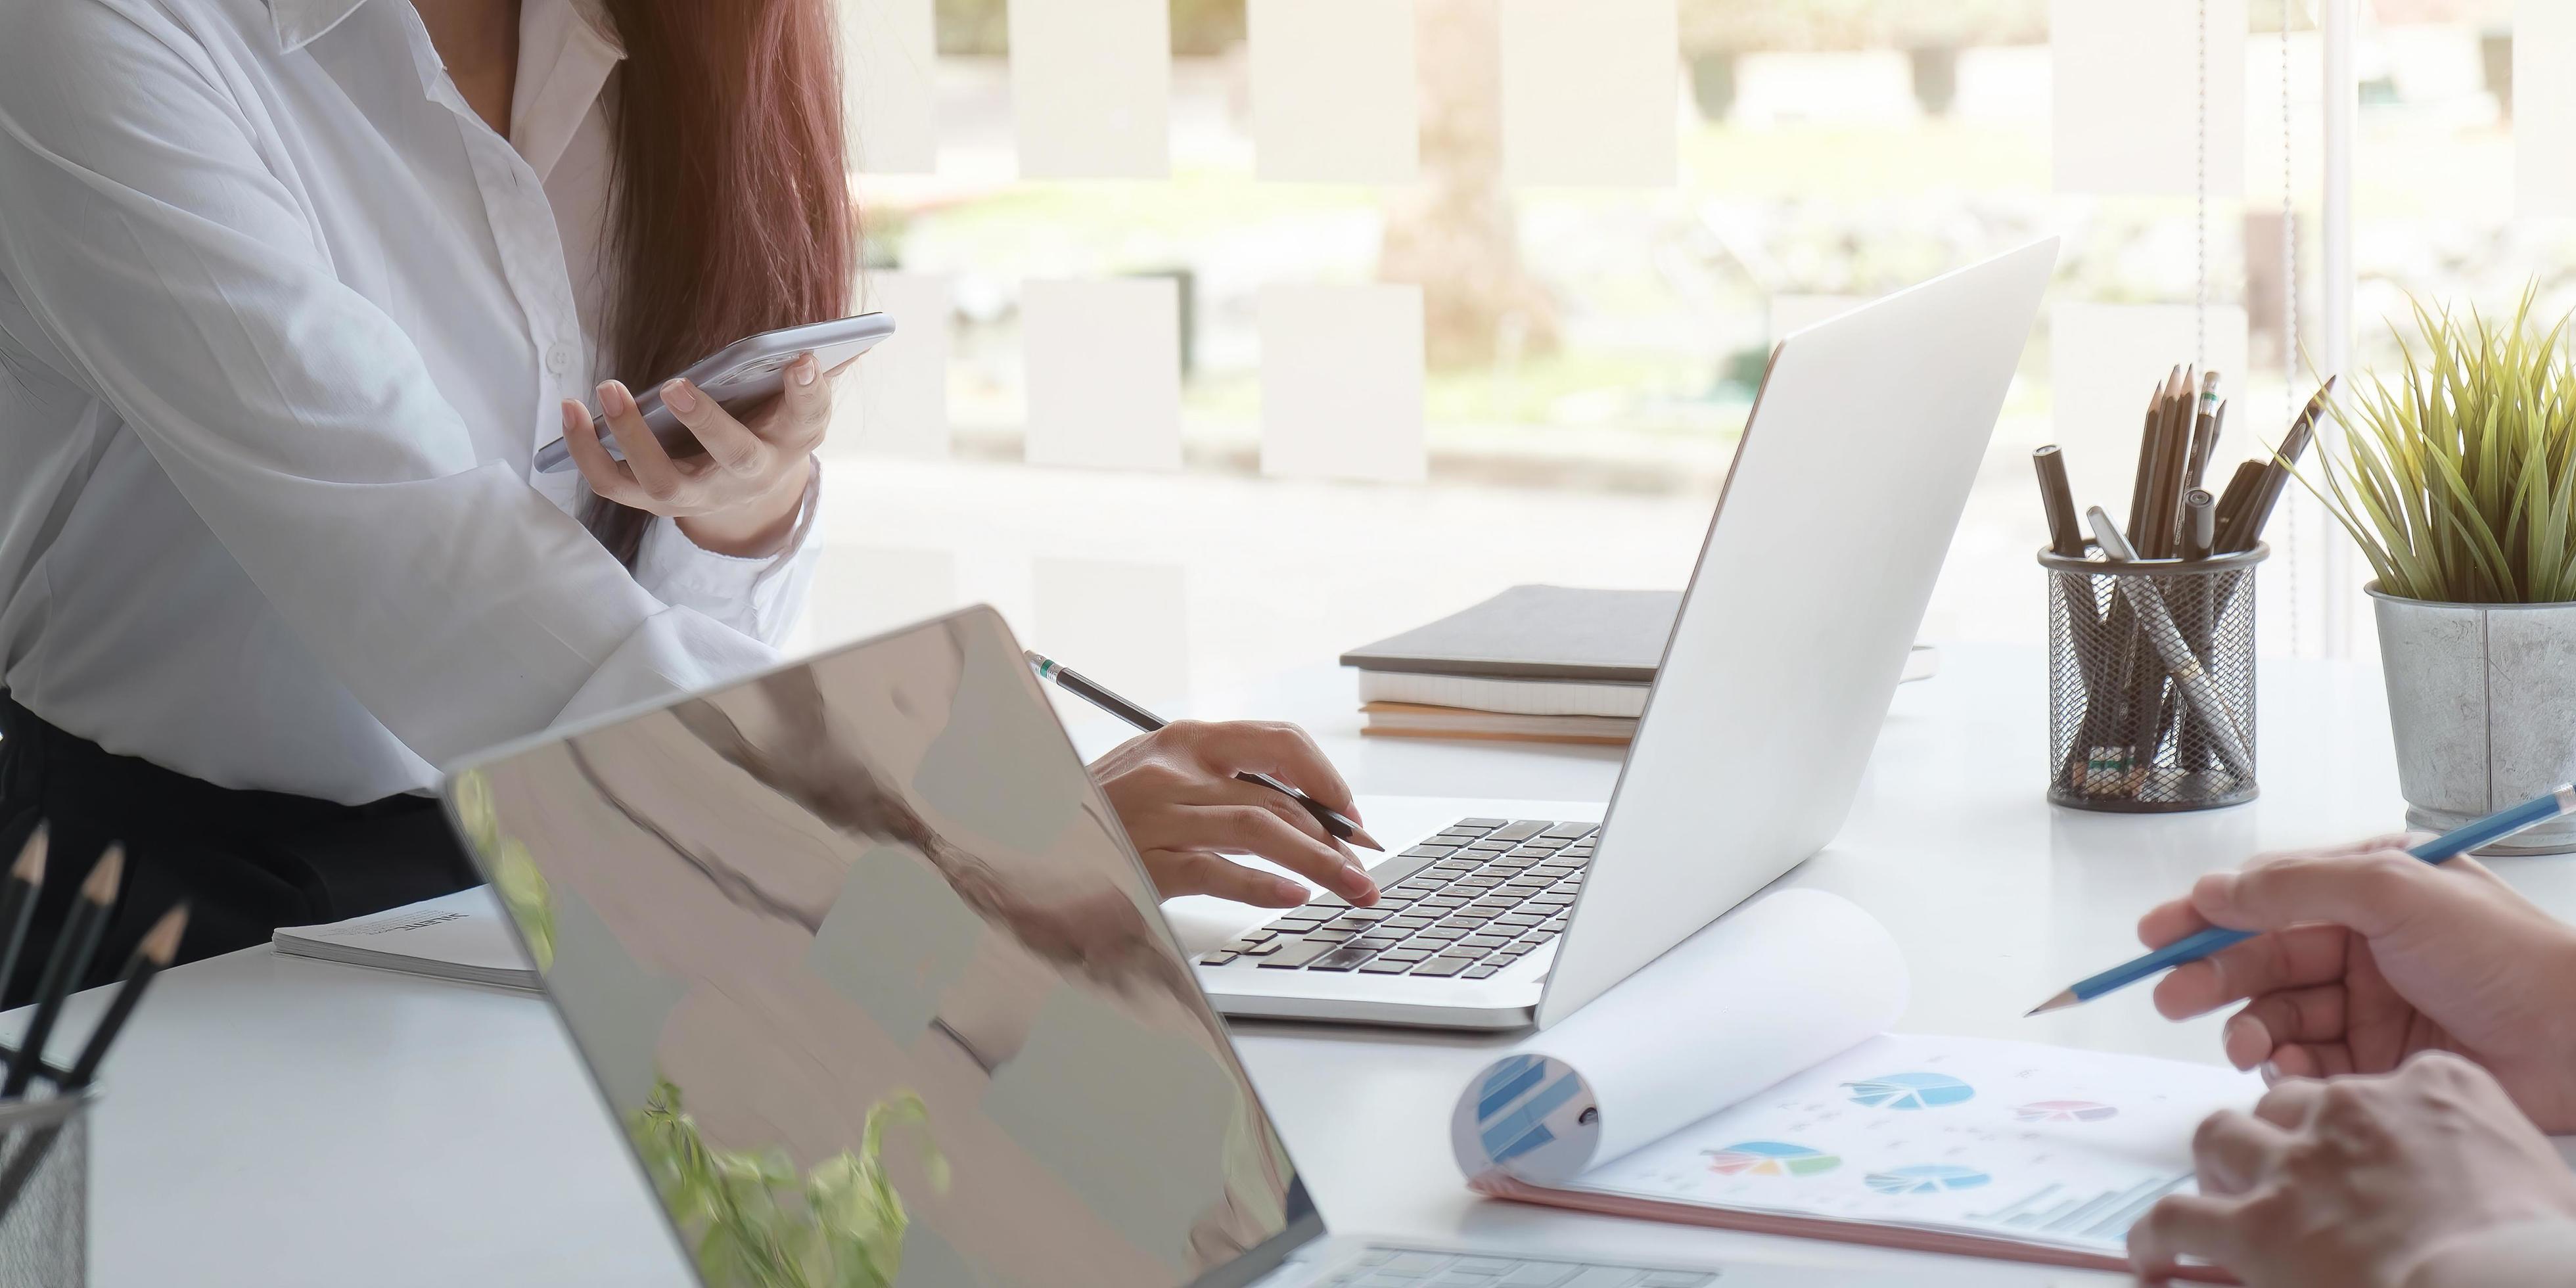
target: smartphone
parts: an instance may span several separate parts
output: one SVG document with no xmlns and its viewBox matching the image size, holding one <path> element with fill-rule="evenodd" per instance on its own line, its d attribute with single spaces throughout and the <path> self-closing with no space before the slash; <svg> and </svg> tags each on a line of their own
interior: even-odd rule
<svg viewBox="0 0 2576 1288">
<path fill-rule="evenodd" d="M 883 313 L 868 313 L 852 317 L 771 331 L 740 340 L 678 373 L 730 412 L 741 412 L 781 392 L 786 367 L 802 354 L 813 353 L 822 371 L 829 372 L 865 352 L 896 331 L 894 319 Z M 662 446 L 675 458 L 703 454 L 704 448 L 663 404 L 658 386 L 634 391 L 639 412 Z M 534 461 L 539 472 L 554 473 L 575 468 L 568 446 L 559 438 L 538 450 Z M 593 421 L 612 459 L 624 459 L 603 415 L 592 406 Z"/>
</svg>

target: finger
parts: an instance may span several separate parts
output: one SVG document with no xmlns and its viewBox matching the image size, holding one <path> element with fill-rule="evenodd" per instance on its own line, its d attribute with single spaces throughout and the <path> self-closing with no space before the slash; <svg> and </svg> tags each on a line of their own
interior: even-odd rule
<svg viewBox="0 0 2576 1288">
<path fill-rule="evenodd" d="M 2143 945 L 2150 948 L 2159 948 L 2206 928 L 2209 924 L 2186 896 L 2156 906 L 2140 917 L 2137 929 L 2138 937 Z"/>
<path fill-rule="evenodd" d="M 2322 1099 L 2327 1083 L 2323 1080 L 2301 1077 L 2288 1077 L 2274 1084 L 2257 1103 L 2253 1111 L 2255 1117 L 2284 1130 L 2296 1130 L 2308 1125 Z"/>
<path fill-rule="evenodd" d="M 2426 894 L 2444 879 L 2440 870 L 2395 848 L 2367 853 L 2329 856 L 2289 855 L 2267 859 L 2236 873 L 2211 873 L 2196 884 L 2191 898 L 2197 910 L 2214 924 L 2252 930 L 2270 930 L 2308 922 L 2334 922 L 2370 938 L 2392 933 L 2419 909 Z"/>
<path fill-rule="evenodd" d="M 609 381 L 598 387 L 603 413 L 643 496 L 665 506 L 679 499 L 681 488 L 680 473 L 647 425 L 633 396 L 621 382 Z"/>
<path fill-rule="evenodd" d="M 566 400 L 562 406 L 564 442 L 579 472 L 594 495 L 622 504 L 640 505 L 645 499 L 632 474 L 626 466 L 609 455 L 589 411 L 576 401 Z"/>
<path fill-rule="evenodd" d="M 1305 876 L 1354 904 L 1375 901 L 1375 884 L 1339 850 L 1311 838 L 1292 827 L 1271 810 L 1257 806 L 1196 807 L 1182 812 L 1204 828 L 1204 849 L 1257 854 Z"/>
<path fill-rule="evenodd" d="M 2158 1012 L 2170 1019 L 2184 1019 L 2263 994 L 2336 982 L 2344 977 L 2352 937 L 2342 926 L 2319 924 L 2266 933 L 2234 945 L 2208 957 L 2176 967 L 2157 983 L 2153 995 Z"/>
<path fill-rule="evenodd" d="M 766 467 L 771 449 L 755 433 L 686 380 L 673 379 L 660 387 L 663 401 L 680 423 L 689 428 L 717 467 L 734 474 L 758 474 Z"/>
<path fill-rule="evenodd" d="M 2270 1057 L 2260 1068 L 2268 1085 L 2277 1086 L 2291 1079 L 2318 1080 L 2350 1074 L 2357 1070 L 2349 1047 L 2345 1042 L 2284 1044 L 2275 1047 Z"/>
<path fill-rule="evenodd" d="M 1250 806 L 1269 810 L 1286 822 L 1319 843 L 1339 849 L 1337 841 L 1315 816 L 1294 799 L 1267 787 L 1233 778 L 1209 780 L 1194 787 L 1184 798 L 1189 804 Z"/>
<path fill-rule="evenodd" d="M 2128 1232 L 2130 1262 L 2143 1280 L 2161 1281 L 2178 1270 L 2187 1255 L 2228 1266 L 2237 1259 L 2242 1247 L 2233 1222 L 2239 1201 L 2230 1198 L 2195 1194 L 2170 1194 L 2159 1200 Z"/>
<path fill-rule="evenodd" d="M 2223 1110 L 2206 1118 L 2195 1132 L 2192 1148 L 2197 1182 L 2202 1193 L 2219 1196 L 2243 1193 L 2269 1172 L 2289 1138 L 2280 1126 L 2239 1111 Z"/>
<path fill-rule="evenodd" d="M 1184 894 L 1204 894 L 1270 909 L 1302 906 L 1310 898 L 1307 888 L 1297 882 L 1242 866 L 1205 851 L 1180 854 L 1165 866 L 1172 879 L 1160 892 L 1166 897 Z"/>
<path fill-rule="evenodd" d="M 2271 1059 L 2275 1049 L 2287 1044 L 2340 1042 L 2345 1037 L 2347 991 L 2340 983 L 2314 987 L 2290 989 L 2259 995 L 2226 1022 L 2222 1032 L 2223 1046 L 2232 1064 L 2239 1069 L 2252 1069 Z"/>
<path fill-rule="evenodd" d="M 1350 789 L 1306 731 L 1292 725 L 1261 722 L 1229 722 L 1199 726 L 1198 743 L 1201 752 L 1229 774 L 1248 771 L 1273 774 L 1321 803 L 1356 822 L 1362 821 Z"/>
<path fill-rule="evenodd" d="M 808 352 L 790 364 L 785 373 L 782 414 L 774 423 L 769 438 L 779 449 L 800 454 L 808 452 L 823 442 L 828 430 L 832 404 L 830 387 L 822 377 L 817 358 Z"/>
</svg>

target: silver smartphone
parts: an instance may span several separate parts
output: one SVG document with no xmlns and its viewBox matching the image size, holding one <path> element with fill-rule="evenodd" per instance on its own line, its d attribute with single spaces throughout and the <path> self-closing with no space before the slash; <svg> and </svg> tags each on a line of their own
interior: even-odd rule
<svg viewBox="0 0 2576 1288">
<path fill-rule="evenodd" d="M 883 313 L 868 314 L 767 332 L 737 341 L 678 374 L 729 411 L 739 412 L 781 392 L 785 368 L 804 353 L 813 353 L 825 373 L 868 351 L 896 330 L 894 319 Z M 663 403 L 657 386 L 634 391 L 638 408 L 655 437 L 674 458 L 698 455 L 705 450 Z M 575 468 L 567 445 L 559 438 L 538 450 L 534 462 L 540 472 L 554 473 Z M 614 459 L 624 459 L 599 408 L 589 407 L 603 444 Z"/>
</svg>

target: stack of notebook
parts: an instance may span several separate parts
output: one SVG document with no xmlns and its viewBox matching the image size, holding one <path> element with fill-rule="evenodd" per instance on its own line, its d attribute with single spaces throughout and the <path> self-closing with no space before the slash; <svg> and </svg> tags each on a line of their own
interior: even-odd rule
<svg viewBox="0 0 2576 1288">
<path fill-rule="evenodd" d="M 1622 745 L 1631 741 L 1680 605 L 1679 592 L 1582 589 L 1534 585 L 1515 587 L 1464 611 L 1345 654 L 1339 661 L 1359 670 L 1365 735 Z M 1921 679 L 1933 673 L 1933 651 L 1918 645 L 1909 659 L 1904 679 Z"/>
<path fill-rule="evenodd" d="M 273 946 L 279 953 L 442 979 L 529 990 L 540 988 L 538 974 L 507 923 L 506 915 L 489 887 L 479 886 L 403 908 L 328 925 L 282 928 L 273 931 Z"/>
</svg>

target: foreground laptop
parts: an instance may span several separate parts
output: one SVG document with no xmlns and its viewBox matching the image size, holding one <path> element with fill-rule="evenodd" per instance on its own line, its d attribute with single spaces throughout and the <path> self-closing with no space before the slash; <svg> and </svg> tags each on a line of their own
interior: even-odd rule
<svg viewBox="0 0 2576 1288">
<path fill-rule="evenodd" d="M 905 1288 L 1144 1288 L 1471 1283 L 1483 1288 L 1692 1288 L 1721 1281 L 1718 1270 L 1389 1247 L 1332 1238 L 1157 909 L 1145 872 L 996 614 L 977 608 L 708 694 L 498 751 L 451 777 L 445 793 L 458 829 L 510 910 L 555 1005 L 707 1285 L 895 1284 Z M 1726 1268 L 1725 1286 L 1920 1281 L 1819 1277 L 1812 1269 Z"/>
<path fill-rule="evenodd" d="M 1825 846 L 1845 819 L 2034 321 L 2057 251 L 2052 238 L 1904 291 L 1788 337 L 1775 349 L 1619 782 L 1604 814 L 1505 812 L 1461 820 L 1371 869 L 1386 898 L 1363 911 L 1326 896 L 1197 959 L 1199 979 L 1219 1008 L 1230 1015 L 1472 1028 L 1546 1026 L 1570 1014 Z"/>
</svg>

